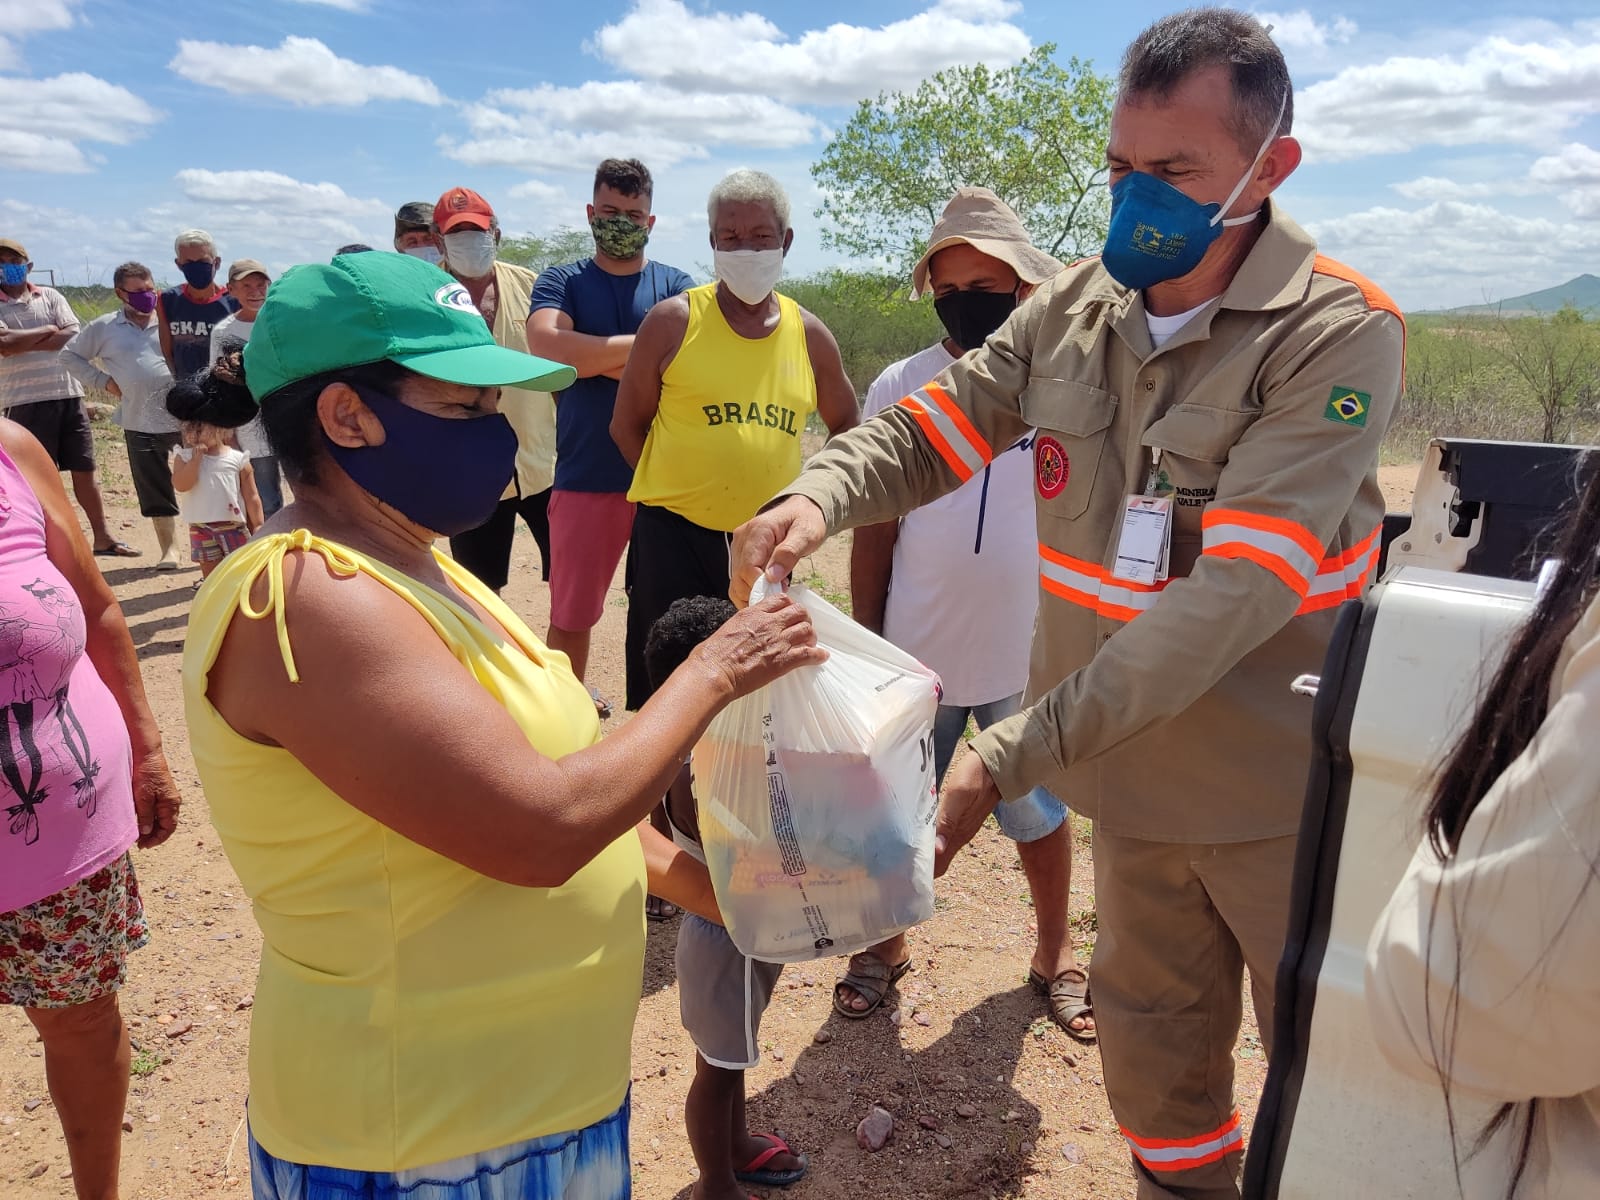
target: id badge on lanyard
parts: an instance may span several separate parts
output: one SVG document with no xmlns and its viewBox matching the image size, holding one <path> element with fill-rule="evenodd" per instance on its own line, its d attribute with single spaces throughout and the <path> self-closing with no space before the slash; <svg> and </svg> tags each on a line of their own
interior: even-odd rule
<svg viewBox="0 0 1600 1200">
<path fill-rule="evenodd" d="M 1172 496 L 1161 494 L 1160 447 L 1151 447 L 1151 465 L 1144 493 L 1126 496 L 1124 504 L 1115 560 L 1112 572 L 1114 578 L 1148 586 L 1168 578 L 1171 539 Z"/>
</svg>

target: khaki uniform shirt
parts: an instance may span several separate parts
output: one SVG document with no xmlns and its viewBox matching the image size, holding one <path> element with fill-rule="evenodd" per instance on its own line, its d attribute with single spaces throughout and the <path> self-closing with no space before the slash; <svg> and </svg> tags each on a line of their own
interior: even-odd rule
<svg viewBox="0 0 1600 1200">
<path fill-rule="evenodd" d="M 1040 598 L 1024 712 L 988 728 L 972 742 L 1007 800 L 1043 783 L 1111 833 L 1176 842 L 1228 842 L 1295 833 L 1309 765 L 1310 705 L 1288 692 L 1296 673 L 1320 670 L 1338 604 L 1361 593 L 1375 565 L 1384 506 L 1376 481 L 1378 450 L 1402 389 L 1404 328 L 1393 302 L 1348 269 L 1319 256 L 1310 237 L 1269 202 L 1262 234 L 1223 295 L 1205 306 L 1158 352 L 1151 345 L 1141 293 L 1119 286 L 1095 260 L 1069 267 L 1035 292 L 985 345 L 873 420 L 829 442 L 787 491 L 817 502 L 831 531 L 890 519 L 956 487 L 1029 429 L 1036 429 L 1035 462 Z M 1156 451 L 1161 486 L 1174 497 L 1170 580 L 1145 587 L 1112 577 L 1125 499 L 1146 489 Z"/>
<path fill-rule="evenodd" d="M 515 480 L 501 499 L 535 495 L 553 486 L 556 451 L 555 401 L 551 393 L 508 387 L 501 390 L 499 408 L 517 433 L 518 445 Z M 496 316 L 492 331 L 495 341 L 501 346 L 528 354 L 525 326 L 531 307 L 531 292 L 537 276 L 531 269 L 497 261 L 494 265 L 497 300 Z"/>
</svg>

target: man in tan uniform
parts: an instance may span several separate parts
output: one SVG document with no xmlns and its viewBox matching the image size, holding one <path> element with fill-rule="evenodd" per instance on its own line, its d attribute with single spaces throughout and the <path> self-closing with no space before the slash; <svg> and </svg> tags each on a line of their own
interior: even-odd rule
<svg viewBox="0 0 1600 1200">
<path fill-rule="evenodd" d="M 1313 240 L 1267 199 L 1301 161 L 1291 129 L 1292 88 L 1281 54 L 1252 15 L 1205 8 L 1163 19 L 1141 34 L 1124 56 L 1108 151 L 1114 207 L 1105 253 L 1045 283 L 985 345 L 879 416 L 830 443 L 782 498 L 735 535 L 735 600 L 765 571 L 780 576 L 833 531 L 888 519 L 953 489 L 1034 426 L 1040 601 L 1024 711 L 981 732 L 947 781 L 939 821 L 941 870 L 996 806 L 1043 784 L 1094 820 L 1098 937 L 1090 972 L 1108 1096 L 1132 1153 L 1140 1197 L 1236 1197 L 1243 1136 L 1231 1086 L 1246 967 L 1264 1042 L 1270 1037 L 1274 976 L 1284 937 L 1296 830 L 1309 760 L 1309 711 L 1287 695 L 1294 674 L 1320 667 L 1337 606 L 1369 583 L 1384 505 L 1375 480 L 1378 450 L 1402 388 L 1404 325 L 1391 300 L 1345 267 L 1318 256 Z"/>
</svg>

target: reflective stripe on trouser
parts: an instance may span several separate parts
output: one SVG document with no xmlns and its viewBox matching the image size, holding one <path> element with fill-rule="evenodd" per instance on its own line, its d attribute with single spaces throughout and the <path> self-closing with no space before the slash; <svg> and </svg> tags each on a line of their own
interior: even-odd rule
<svg viewBox="0 0 1600 1200">
<path fill-rule="evenodd" d="M 1227 844 L 1193 845 L 1154 842 L 1108 834 L 1096 828 L 1093 845 L 1098 932 L 1091 968 L 1093 999 L 1108 1098 L 1133 1157 L 1139 1200 L 1235 1200 L 1244 1134 L 1233 1096 L 1234 1054 L 1241 1021 L 1243 975 L 1248 968 L 1262 1045 L 1270 1044 L 1272 994 L 1286 926 L 1295 841 L 1293 837 Z"/>
</svg>

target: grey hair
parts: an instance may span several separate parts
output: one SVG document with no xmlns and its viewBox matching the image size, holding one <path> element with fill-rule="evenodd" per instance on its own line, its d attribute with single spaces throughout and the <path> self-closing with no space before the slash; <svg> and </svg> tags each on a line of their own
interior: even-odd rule
<svg viewBox="0 0 1600 1200">
<path fill-rule="evenodd" d="M 712 188 L 707 205 L 708 221 L 714 232 L 718 207 L 724 203 L 763 203 L 770 206 L 782 230 L 786 232 L 790 229 L 790 203 L 786 191 L 776 178 L 762 171 L 743 168 L 728 173 Z"/>
<path fill-rule="evenodd" d="M 1276 137 L 1289 135 L 1294 120 L 1292 83 L 1283 55 L 1264 24 L 1253 14 L 1221 7 L 1191 8 L 1162 18 L 1144 30 L 1126 50 L 1121 63 L 1118 81 L 1119 96 L 1131 99 L 1145 94 L 1165 98 L 1196 71 L 1218 66 L 1230 71 L 1234 100 L 1232 134 L 1248 154 L 1254 155 L 1276 126 Z"/>
<path fill-rule="evenodd" d="M 174 242 L 174 253 L 181 253 L 184 246 L 197 246 L 210 250 L 214 256 L 217 251 L 216 243 L 210 234 L 203 230 L 195 228 L 190 228 L 178 234 Z"/>
</svg>

